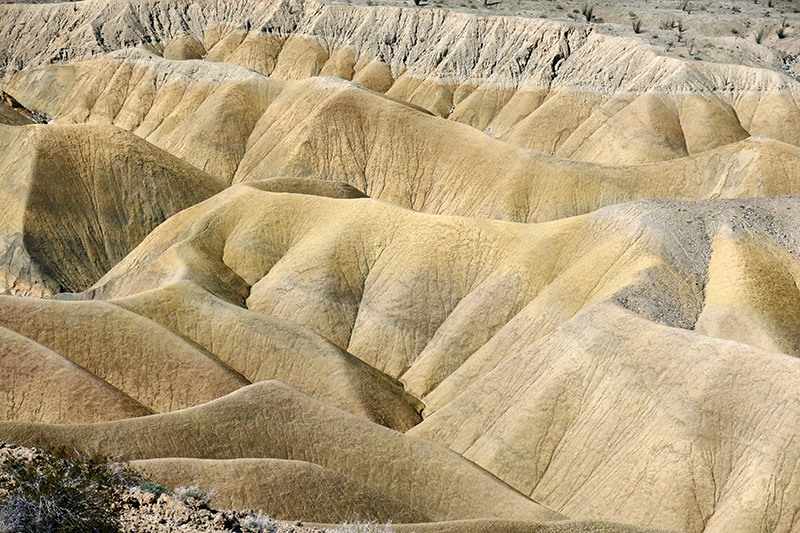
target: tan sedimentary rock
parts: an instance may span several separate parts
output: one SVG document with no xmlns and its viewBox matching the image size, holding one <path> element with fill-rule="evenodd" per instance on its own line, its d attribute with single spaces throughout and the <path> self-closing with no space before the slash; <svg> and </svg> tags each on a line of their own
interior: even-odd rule
<svg viewBox="0 0 800 533">
<path fill-rule="evenodd" d="M 126 459 L 144 459 L 162 457 L 183 457 L 213 459 L 231 459 L 239 457 L 255 457 L 307 461 L 337 472 L 376 491 L 389 491 L 395 500 L 434 520 L 461 518 L 498 518 L 540 521 L 557 520 L 564 517 L 532 501 L 457 454 L 439 445 L 382 427 L 316 401 L 279 382 L 269 381 L 250 386 L 209 404 L 172 413 L 90 425 L 46 425 L 0 422 L 0 434 L 28 446 L 45 441 L 62 443 L 90 453 L 120 454 Z M 217 427 L 213 421 L 228 421 Z"/>
<path fill-rule="evenodd" d="M 3 193 L 4 207 L 0 214 L 0 272 L 1 288 L 13 293 L 46 296 L 65 290 L 74 291 L 86 288 L 135 247 L 145 235 L 171 215 L 219 191 L 221 187 L 208 175 L 129 133 L 109 125 L 39 125 L 16 127 L 0 125 L 0 189 Z"/>
</svg>

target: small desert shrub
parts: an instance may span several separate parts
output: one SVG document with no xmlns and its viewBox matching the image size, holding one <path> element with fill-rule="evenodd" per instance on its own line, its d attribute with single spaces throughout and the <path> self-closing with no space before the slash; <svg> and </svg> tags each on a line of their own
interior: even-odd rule
<svg viewBox="0 0 800 533">
<path fill-rule="evenodd" d="M 639 19 L 632 21 L 632 28 L 635 34 L 638 34 L 642 32 L 642 21 Z"/>
<path fill-rule="evenodd" d="M 385 525 L 378 524 L 377 522 L 371 521 L 364 522 L 344 523 L 333 531 L 332 533 L 392 533 L 393 531 L 390 523 Z"/>
<path fill-rule="evenodd" d="M 754 37 L 757 44 L 761 44 L 762 41 L 764 36 L 764 28 L 762 27 L 755 33 Z"/>
<path fill-rule="evenodd" d="M 680 43 L 681 40 L 682 42 L 683 34 L 686 30 L 686 28 L 684 25 L 683 21 L 679 20 L 676 24 L 675 27 L 677 30 L 677 39 Z"/>
<path fill-rule="evenodd" d="M 676 22 L 673 18 L 665 18 L 660 24 L 660 28 L 664 30 L 669 30 L 673 28 L 675 26 Z"/>
<path fill-rule="evenodd" d="M 164 494 L 169 494 L 169 490 L 162 485 L 158 484 L 148 481 L 144 481 L 138 487 L 141 492 L 144 492 L 154 494 L 157 499 Z"/>
<path fill-rule="evenodd" d="M 248 515 L 241 523 L 241 525 L 253 531 L 260 533 L 274 533 L 278 528 L 278 523 L 268 516 L 264 515 L 260 512 L 256 515 Z"/>
<path fill-rule="evenodd" d="M 776 29 L 776 33 L 779 39 L 784 39 L 787 35 L 787 30 L 789 26 L 786 18 L 784 18 L 781 23 L 780 27 Z"/>
<path fill-rule="evenodd" d="M 39 452 L 30 459 L 13 457 L 6 458 L 0 467 L 0 531 L 19 533 L 110 533 L 119 531 L 119 498 L 126 487 L 139 480 L 139 475 L 124 466 L 102 458 L 70 458 L 62 450 L 53 454 Z"/>
<path fill-rule="evenodd" d="M 213 493 L 201 489 L 197 486 L 191 486 L 187 487 L 178 487 L 173 490 L 173 494 L 175 498 L 182 502 L 186 502 L 190 499 L 194 499 L 207 505 L 210 504 Z"/>
<path fill-rule="evenodd" d="M 586 3 L 581 6 L 581 14 L 583 15 L 587 22 L 591 22 L 594 17 L 593 13 L 594 9 L 594 4 Z"/>
</svg>

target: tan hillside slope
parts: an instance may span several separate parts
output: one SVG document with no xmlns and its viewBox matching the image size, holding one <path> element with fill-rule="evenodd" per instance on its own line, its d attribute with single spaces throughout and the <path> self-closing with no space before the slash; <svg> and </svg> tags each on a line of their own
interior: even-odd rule
<svg viewBox="0 0 800 533">
<path fill-rule="evenodd" d="M 778 531 L 790 531 L 797 492 L 790 470 L 776 480 L 784 503 L 769 505 L 773 472 L 794 450 L 792 438 L 797 414 L 792 397 L 796 359 L 755 347 L 792 352 L 797 333 L 781 311 L 797 299 L 797 203 L 794 197 L 696 202 L 647 201 L 606 208 L 590 215 L 538 225 L 425 215 L 372 200 L 348 200 L 276 194 L 238 186 L 193 209 L 198 222 L 179 228 L 180 239 L 171 238 L 170 222 L 162 226 L 96 287 L 112 296 L 159 286 L 176 271 L 202 285 L 206 272 L 222 269 L 220 259 L 237 276 L 239 288 L 219 295 L 258 311 L 285 318 L 315 330 L 369 363 L 401 379 L 412 393 L 425 397 L 427 418 L 410 432 L 449 446 L 520 490 L 570 516 L 693 531 L 726 531 L 741 523 L 746 531 L 765 520 L 776 520 Z M 745 331 L 731 327 L 738 309 L 765 309 Z M 700 335 L 690 330 L 715 325 L 713 334 L 751 343 L 746 345 Z M 159 242 L 175 243 L 157 258 L 150 250 L 164 248 Z M 757 503 L 742 507 L 743 497 Z M 636 488 L 647 478 L 647 491 Z"/>
<path fill-rule="evenodd" d="M 337 194 L 315 182 L 239 184 L 166 220 L 84 296 L 118 299 L 113 302 L 48 302 L 5 297 L 6 323 L 45 346 L 61 350 L 46 334 L 49 322 L 75 316 L 66 331 L 92 331 L 94 324 L 109 323 L 104 334 L 130 336 L 133 345 L 144 344 L 137 335 L 177 339 L 254 379 L 281 376 L 348 407 L 348 389 L 339 397 L 313 382 L 315 376 L 340 369 L 343 382 L 386 387 L 363 405 L 397 402 L 389 410 L 414 408 L 392 380 L 366 368 L 363 362 L 399 380 L 426 404 L 426 419 L 410 432 L 453 448 L 517 489 L 571 518 L 616 521 L 688 531 L 751 530 L 767 520 L 779 531 L 791 531 L 798 498 L 793 465 L 795 417 L 796 329 L 787 310 L 797 301 L 798 205 L 796 197 L 695 201 L 649 200 L 608 207 L 586 215 L 536 225 L 426 214 L 354 194 Z M 176 457 L 207 459 L 268 458 L 311 462 L 362 482 L 408 506 L 413 475 L 403 468 L 427 472 L 442 484 L 454 479 L 439 455 L 421 455 L 397 464 L 391 447 L 374 434 L 403 436 L 338 411 L 330 425 L 292 409 L 334 410 L 274 382 L 244 389 L 206 406 L 163 415 L 88 426 L 0 424 L 0 438 L 29 444 L 60 443 L 141 459 Z M 463 493 L 413 507 L 431 520 L 520 516 L 515 497 L 502 509 L 473 489 L 479 481 L 458 481 Z M 228 409 L 228 400 L 276 389 L 280 395 Z M 391 421 L 368 407 L 356 414 L 391 425 Z M 307 194 L 272 192 L 290 186 Z M 299 341 L 275 354 L 292 337 Z"/>
<path fill-rule="evenodd" d="M 417 523 L 430 521 L 412 504 L 401 502 L 390 495 L 340 473 L 336 470 L 305 461 L 277 459 L 232 459 L 222 460 L 178 458 L 134 460 L 132 466 L 143 470 L 157 482 L 168 487 L 189 486 L 214 487 L 213 505 L 221 508 L 242 509 L 267 509 L 271 517 L 275 519 L 341 523 L 360 517 L 384 523 Z"/>
<path fill-rule="evenodd" d="M 687 329 L 693 329 L 705 307 L 724 294 L 718 290 L 715 239 L 732 231 L 745 244 L 773 249 L 789 274 L 795 271 L 797 204 L 791 196 L 757 200 L 721 200 L 698 203 L 657 200 L 610 207 L 589 215 L 537 225 L 421 214 L 371 199 L 341 199 L 269 193 L 240 184 L 164 223 L 93 288 L 95 297 L 118 298 L 161 287 L 180 279 L 191 281 L 231 303 L 307 327 L 375 367 L 401 379 L 416 396 L 428 394 L 447 378 L 447 398 L 524 344 L 542 336 L 592 302 L 610 299 L 655 321 Z M 791 327 L 779 314 L 765 315 L 771 335 L 791 340 Z M 770 281 L 753 288 L 737 285 L 754 298 L 768 298 L 776 284 Z M 440 402 L 427 399 L 428 409 Z"/>
<path fill-rule="evenodd" d="M 38 377 L 44 385 L 57 377 L 43 375 L 45 368 L 34 356 L 56 359 L 64 366 L 73 365 L 97 381 L 104 382 L 144 406 L 128 416 L 138 416 L 152 412 L 166 412 L 201 404 L 256 381 L 279 379 L 320 400 L 383 425 L 404 431 L 420 422 L 422 405 L 397 382 L 311 331 L 296 324 L 236 307 L 189 283 L 183 282 L 113 303 L 97 301 L 64 302 L 0 296 L 0 325 L 27 337 L 12 337 L 4 361 L 10 370 L 16 366 L 36 368 L 37 375 L 22 372 L 33 384 Z M 21 378 L 18 371 L 8 371 L 10 401 L 25 399 L 25 408 L 33 411 L 44 421 L 83 421 L 87 419 L 61 420 L 63 407 L 53 403 L 52 397 L 33 399 L 24 395 L 25 385 L 13 386 Z M 114 413 L 104 416 L 106 405 L 98 405 L 92 421 L 122 418 Z M 29 420 L 29 415 L 19 409 L 8 409 L 7 420 Z M 44 387 L 38 394 L 48 395 Z"/>
<path fill-rule="evenodd" d="M 239 307 L 222 300 L 192 283 L 183 281 L 112 302 L 161 324 L 204 348 L 252 382 L 277 379 L 321 401 L 385 426 L 404 431 L 421 421 L 422 404 L 403 389 L 401 384 L 309 329 L 292 322 Z"/>
<path fill-rule="evenodd" d="M 564 520 L 540 523 L 500 520 L 476 519 L 474 520 L 465 520 L 438 522 L 433 522 L 418 524 L 393 524 L 391 528 L 399 533 L 560 533 L 666 533 L 666 530 L 623 524 L 598 521 L 578 520 Z"/>
<path fill-rule="evenodd" d="M 6 296 L 0 298 L 0 325 L 36 341 L 90 372 L 155 412 L 165 412 L 203 403 L 231 392 L 250 383 L 243 376 L 225 365 L 208 352 L 154 322 L 106 302 L 63 302 Z"/>
<path fill-rule="evenodd" d="M 0 188 L 4 196 L 4 208 L 0 217 L 0 290 L 29 295 L 51 295 L 62 290 L 75 291 L 87 288 L 129 252 L 154 228 L 171 215 L 212 195 L 222 189 L 209 176 L 137 137 L 112 126 L 86 125 L 38 125 L 21 127 L 0 126 Z"/>
<path fill-rule="evenodd" d="M 44 70 L 24 71 L 12 77 L 8 90 L 16 94 L 25 94 L 27 105 L 56 117 L 55 123 L 92 123 L 109 124 L 130 131 L 215 177 L 222 186 L 228 184 L 243 154 L 247 140 L 255 123 L 283 85 L 244 68 L 228 64 L 168 61 L 141 50 L 128 50 L 97 59 Z"/>
<path fill-rule="evenodd" d="M 0 41 L 10 44 L 0 55 L 0 64 L 16 68 L 39 67 L 49 62 L 79 59 L 139 44 L 170 59 L 221 61 L 243 65 L 276 79 L 295 80 L 320 75 L 335 75 L 423 107 L 440 116 L 476 127 L 510 142 L 563 157 L 608 164 L 642 164 L 684 157 L 759 134 L 796 145 L 800 142 L 793 126 L 800 116 L 797 81 L 778 72 L 742 66 L 688 61 L 666 56 L 640 40 L 603 35 L 587 24 L 511 17 L 492 17 L 436 10 L 389 7 L 374 8 L 327 5 L 308 0 L 297 3 L 243 0 L 221 7 L 212 2 L 142 0 L 109 4 L 93 1 L 71 5 L 0 5 Z M 46 111 L 17 88 L 13 80 L 6 90 L 30 109 Z"/>
<path fill-rule="evenodd" d="M 282 83 L 232 65 L 167 61 L 139 51 L 126 51 L 67 67 L 21 73 L 14 77 L 13 86 L 51 114 L 60 115 L 56 122 L 110 122 L 128 129 L 214 175 L 224 183 L 293 176 L 344 182 L 371 196 L 425 212 L 506 219 L 525 222 L 551 220 L 590 212 L 607 205 L 644 198 L 667 197 L 686 199 L 762 196 L 799 193 L 796 170 L 800 148 L 774 140 L 753 137 L 680 159 L 655 164 L 619 167 L 584 163 L 553 157 L 494 139 L 470 127 L 434 117 L 346 82 L 327 77 Z M 55 92 L 51 80 L 56 78 L 71 89 Z"/>
<path fill-rule="evenodd" d="M 402 504 L 435 521 L 472 518 L 495 518 L 540 521 L 564 518 L 528 499 L 454 452 L 428 441 L 407 436 L 325 405 L 279 382 L 269 381 L 253 385 L 202 406 L 166 414 L 90 425 L 49 425 L 0 422 L 0 435 L 6 440 L 25 444 L 60 443 L 88 453 L 101 453 L 131 459 L 182 457 L 209 459 L 268 458 L 311 462 L 362 484 L 365 493 L 385 491 Z M 298 508 L 287 511 L 299 518 L 304 505 L 302 500 L 297 502 Z M 283 506 L 291 505 L 291 501 L 282 501 Z"/>
<path fill-rule="evenodd" d="M 4 393 L 0 396 L 0 414 L 4 420 L 56 423 L 92 422 L 133 417 L 151 414 L 150 410 L 101 379 L 60 355 L 31 340 L 4 328 L 0 328 L 0 385 Z"/>
<path fill-rule="evenodd" d="M 570 303 L 561 306 L 568 317 L 588 301 L 609 297 L 633 280 L 633 273 L 651 267 L 650 248 L 635 234 L 615 233 L 612 217 L 558 221 L 542 227 L 483 220 L 424 215 L 371 199 L 346 200 L 270 193 L 240 184 L 166 222 L 95 286 L 95 296 L 113 298 L 137 294 L 182 279 L 194 282 L 229 302 L 307 327 L 395 378 L 419 365 L 459 365 L 572 264 L 577 272 L 603 258 L 619 277 L 598 271 L 595 284 L 585 281 L 585 292 L 573 291 Z M 679 316 L 699 313 L 699 286 L 687 294 L 686 309 L 678 309 Z"/>
<path fill-rule="evenodd" d="M 800 412 L 795 390 L 800 368 L 798 360 L 742 344 L 714 339 L 689 331 L 658 325 L 608 303 L 599 303 L 583 311 L 540 340 L 520 350 L 411 432 L 449 446 L 531 497 L 570 516 L 606 519 L 696 532 L 754 531 L 769 523 L 771 531 L 789 532 L 797 527 L 798 488 L 796 429 Z"/>
<path fill-rule="evenodd" d="M 551 220 L 590 212 L 604 206 L 644 198 L 665 197 L 693 199 L 794 194 L 800 192 L 796 169 L 800 156 L 798 147 L 763 138 L 750 138 L 689 157 L 651 165 L 619 167 L 583 163 L 549 156 L 490 138 L 472 128 L 431 117 L 342 83 L 334 94 L 330 94 L 330 83 L 311 80 L 288 85 L 256 125 L 234 180 L 238 182 L 277 176 L 292 175 L 347 182 L 370 195 L 424 212 L 505 219 L 524 222 Z"/>
</svg>

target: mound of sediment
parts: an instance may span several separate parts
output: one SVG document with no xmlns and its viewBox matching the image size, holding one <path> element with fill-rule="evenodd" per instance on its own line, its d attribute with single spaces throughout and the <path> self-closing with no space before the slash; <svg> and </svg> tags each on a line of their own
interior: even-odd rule
<svg viewBox="0 0 800 533">
<path fill-rule="evenodd" d="M 800 84 L 792 77 L 798 40 L 777 6 L 737 2 L 724 9 L 768 13 L 784 34 L 729 36 L 719 6 L 707 6 L 702 21 L 719 14 L 719 26 L 703 42 L 691 6 L 647 6 L 646 35 L 621 37 L 622 4 L 596 7 L 614 18 L 615 27 L 573 7 L 589 22 L 487 16 L 425 8 L 336 6 L 307 1 L 126 0 L 113 3 L 0 4 L 0 243 L 0 439 L 130 458 L 164 484 L 216 488 L 225 507 L 256 508 L 288 520 L 403 522 L 397 531 L 642 531 L 652 526 L 691 533 L 796 529 L 799 505 L 796 384 L 800 373 L 800 196 Z M 742 64 L 711 63 L 688 58 L 730 56 L 739 45 Z M 656 30 L 655 10 L 686 17 Z M 657 47 L 675 37 L 675 54 Z"/>
<path fill-rule="evenodd" d="M 476 127 L 511 143 L 564 157 L 606 164 L 639 164 L 675 159 L 741 140 L 750 135 L 764 135 L 795 145 L 800 141 L 790 124 L 800 116 L 796 100 L 797 82 L 790 77 L 768 69 L 680 60 L 642 42 L 593 31 L 590 25 L 538 19 L 490 17 L 425 9 L 377 8 L 324 5 L 311 0 L 292 2 L 239 1 L 221 10 L 214 2 L 175 0 L 174 5 L 150 1 L 124 2 L 109 6 L 101 3 L 0 6 L 0 39 L 9 44 L 0 57 L 0 66 L 40 66 L 48 62 L 72 60 L 139 45 L 168 58 L 188 62 L 183 71 L 201 68 L 198 61 L 238 64 L 279 80 L 298 80 L 319 75 L 340 77 L 432 111 L 437 115 Z M 6 90 L 29 108 L 55 115 L 19 86 L 13 77 Z M 751 45 L 743 40 L 739 43 L 715 40 L 716 47 L 746 49 Z M 119 95 L 109 91 L 99 100 L 114 107 Z M 234 130 L 248 127 L 248 120 L 228 123 Z M 150 83 L 135 74 L 133 86 Z M 766 49 L 752 53 L 755 57 L 769 55 Z M 153 96 L 137 100 L 144 106 Z"/>
<path fill-rule="evenodd" d="M 140 51 L 125 51 L 73 66 L 19 73 L 10 84 L 37 106 L 61 117 L 55 122 L 111 122 L 134 133 L 217 177 L 223 183 L 294 177 L 343 182 L 369 195 L 424 212 L 495 218 L 525 222 L 550 220 L 586 213 L 611 204 L 646 198 L 668 197 L 686 199 L 794 194 L 800 189 L 797 179 L 798 148 L 775 139 L 786 139 L 769 131 L 773 138 L 746 137 L 757 130 L 721 140 L 727 130 L 709 117 L 702 120 L 713 125 L 710 135 L 718 139 L 691 156 L 649 165 L 630 165 L 640 161 L 626 158 L 604 161 L 625 167 L 591 164 L 549 156 L 492 138 L 470 127 L 437 118 L 353 84 L 331 78 L 281 82 L 233 65 L 167 61 Z M 645 133 L 624 127 L 629 139 L 619 142 L 625 151 L 640 142 L 652 146 Z M 611 154 L 615 141 L 603 133 L 599 146 L 603 154 Z M 70 91 L 58 91 L 42 77 L 69 84 Z M 557 131 L 541 119 L 535 119 L 536 131 Z M 647 119 L 655 125 L 666 124 L 664 117 Z M 285 192 L 299 192 L 297 184 Z"/>
<path fill-rule="evenodd" d="M 0 422 L 0 432 L 7 440 L 27 445 L 56 441 L 85 453 L 118 456 L 128 460 L 167 457 L 186 457 L 203 459 L 270 458 L 310 462 L 339 473 L 378 492 L 389 491 L 394 499 L 389 505 L 397 506 L 396 500 L 435 521 L 457 518 L 493 518 L 543 520 L 564 518 L 523 496 L 472 463 L 441 446 L 384 428 L 314 400 L 279 382 L 270 381 L 252 385 L 209 404 L 172 413 L 90 425 L 50 425 Z M 305 504 L 301 499 L 290 512 L 299 517 Z M 284 500 L 283 505 L 292 506 L 293 502 Z M 339 505 L 346 510 L 346 499 Z M 220 420 L 227 422 L 220 425 L 213 423 Z M 338 493 L 339 486 L 329 487 Z"/>
<path fill-rule="evenodd" d="M 64 290 L 75 291 L 87 288 L 130 251 L 153 229 L 171 215 L 218 192 L 222 188 L 210 176 L 131 134 L 109 125 L 58 125 L 14 127 L 0 125 L 0 187 L 4 200 L 4 208 L 0 216 L 0 288 L 16 294 L 47 296 Z"/>
<path fill-rule="evenodd" d="M 726 456 L 717 463 L 751 464 L 749 472 L 771 472 L 779 458 L 762 452 L 761 416 L 746 413 L 777 412 L 786 420 L 796 415 L 783 394 L 789 394 L 798 361 L 723 340 L 707 339 L 700 349 L 694 329 L 737 340 L 771 349 L 794 346 L 795 331 L 780 311 L 796 297 L 797 205 L 796 198 L 711 201 L 701 203 L 654 201 L 611 207 L 590 215 L 539 225 L 424 215 L 370 199 L 341 199 L 272 193 L 238 185 L 190 210 L 195 222 L 182 218 L 162 225 L 94 288 L 108 298 L 158 289 L 179 274 L 229 302 L 306 326 L 405 383 L 410 392 L 423 397 L 429 417 L 412 432 L 451 446 L 517 488 L 569 515 L 689 530 L 761 519 L 762 514 L 726 504 L 728 494 L 742 495 L 739 478 L 727 471 L 712 472 L 718 491 L 710 492 L 692 454 L 682 448 L 656 462 L 651 458 L 665 442 L 695 441 L 700 449 Z M 745 413 L 710 410 L 733 427 L 753 427 L 752 441 L 704 416 L 691 424 L 693 406 L 732 389 L 724 374 L 675 388 L 668 373 L 691 374 L 679 361 L 714 372 L 715 360 L 737 357 L 742 362 L 720 363 L 736 375 L 748 360 L 747 380 L 736 395 L 753 389 L 753 405 Z M 665 368 L 605 379 L 597 398 L 605 408 L 589 405 L 580 372 L 601 379 L 596 366 L 609 348 L 609 368 L 639 368 L 663 352 Z M 641 419 L 644 426 L 630 426 L 639 437 L 588 451 L 584 443 L 603 440 L 615 417 Z M 730 327 L 741 307 L 724 303 L 732 298 L 760 310 L 743 338 Z M 608 478 L 619 466 L 613 457 L 624 457 L 631 476 L 609 485 Z M 688 417 L 674 437 L 661 435 L 654 429 Z M 654 480 L 646 496 L 630 496 L 641 476 Z M 793 425 L 773 437 L 784 454 Z M 530 386 L 533 398 L 519 401 L 519 417 L 513 416 L 514 399 Z M 562 436 L 574 426 L 583 432 L 571 448 Z M 693 499 L 710 502 L 693 516 L 684 511 Z M 610 391 L 632 391 L 628 376 L 643 392 L 621 398 Z M 544 357 L 546 346 L 555 359 L 531 363 L 529 353 Z M 573 358 L 596 344 L 598 352 L 574 363 Z M 631 413 L 642 402 L 667 408 Z M 738 438 L 736 451 L 717 442 L 726 438 Z M 764 396 L 755 385 L 764 379 L 773 393 Z M 561 492 L 550 489 L 543 472 L 550 472 Z M 636 314 L 614 320 L 620 305 Z M 545 371 L 548 385 L 525 373 Z M 769 492 L 748 489 L 753 498 L 768 498 Z M 581 331 L 579 338 L 563 341 L 564 332 Z M 485 410 L 503 417 L 498 420 L 476 416 Z M 738 270 L 716 266 L 721 261 L 734 261 Z M 576 465 L 574 456 L 584 457 L 586 471 Z M 614 363 L 618 357 L 635 357 L 634 361 Z M 591 485 L 592 472 L 597 471 L 598 488 Z M 565 466 L 550 469 L 563 455 Z M 219 284 L 223 270 L 229 284 Z M 716 424 L 713 437 L 705 427 Z"/>
</svg>

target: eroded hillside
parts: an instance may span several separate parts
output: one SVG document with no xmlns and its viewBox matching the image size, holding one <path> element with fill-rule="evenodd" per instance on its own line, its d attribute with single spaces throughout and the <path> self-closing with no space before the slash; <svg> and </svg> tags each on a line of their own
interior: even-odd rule
<svg viewBox="0 0 800 533">
<path fill-rule="evenodd" d="M 706 61 L 679 57 L 654 32 L 649 40 L 625 30 L 619 7 L 604 5 L 611 22 L 497 16 L 421 6 L 345 6 L 314 2 L 146 0 L 0 5 L 0 199 L 0 439 L 25 446 L 60 446 L 132 460 L 164 484 L 214 487 L 223 506 L 263 510 L 277 519 L 337 523 L 359 519 L 398 523 L 398 531 L 576 531 L 789 532 L 799 529 L 800 361 L 800 83 L 794 77 L 793 37 L 761 39 L 733 59 L 744 37 L 714 41 L 726 54 L 704 50 Z M 735 2 L 724 6 L 738 25 L 757 8 Z M 707 5 L 697 20 L 711 20 L 716 5 Z"/>
</svg>

